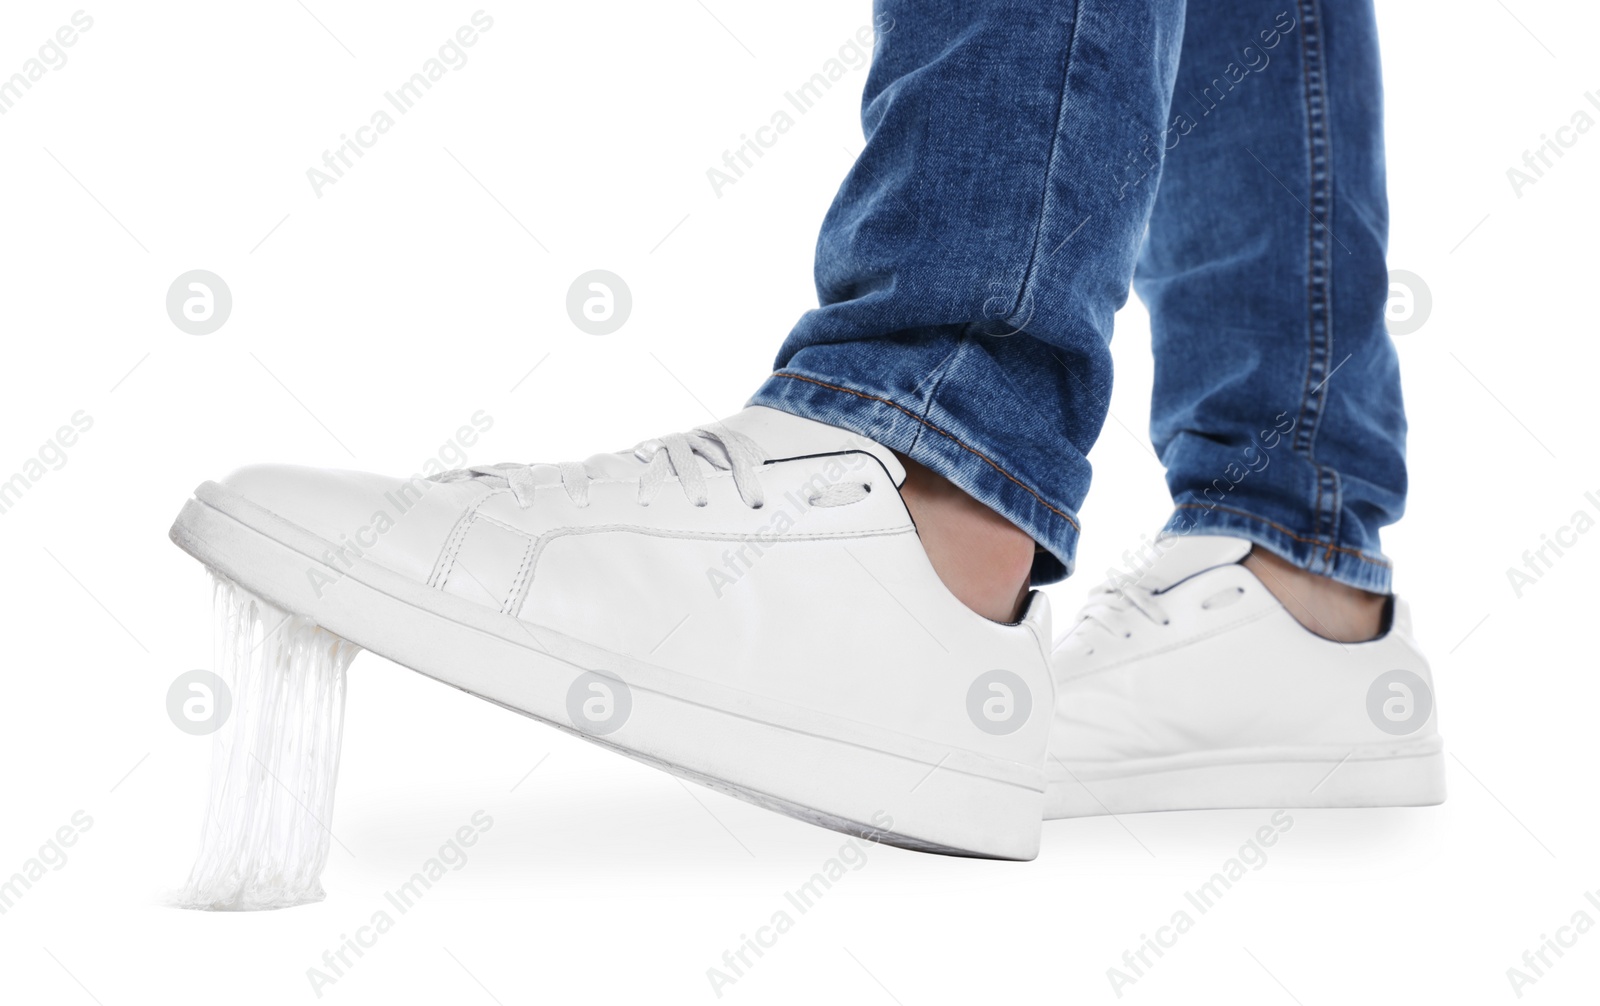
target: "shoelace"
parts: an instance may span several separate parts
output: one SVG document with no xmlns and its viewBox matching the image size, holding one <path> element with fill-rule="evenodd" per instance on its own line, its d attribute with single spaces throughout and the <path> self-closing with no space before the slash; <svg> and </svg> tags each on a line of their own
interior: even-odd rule
<svg viewBox="0 0 1600 1006">
<path fill-rule="evenodd" d="M 1090 623 L 1115 636 L 1131 637 L 1132 631 L 1127 627 L 1129 615 L 1135 611 L 1157 625 L 1170 625 L 1170 617 L 1157 599 L 1157 592 L 1134 582 L 1120 582 L 1114 579 L 1108 579 L 1094 590 L 1080 614 L 1078 626 Z M 1209 610 L 1226 606 L 1241 598 L 1245 592 L 1243 588 L 1235 586 L 1218 591 L 1200 603 L 1200 609 Z"/>
<path fill-rule="evenodd" d="M 638 503 L 646 507 L 656 498 L 666 480 L 675 476 L 687 498 L 698 508 L 709 504 L 706 475 L 697 459 L 704 459 L 713 469 L 730 472 L 743 504 L 755 510 L 765 505 L 763 488 L 757 472 L 767 459 L 760 447 L 748 437 L 728 428 L 698 427 L 686 433 L 676 433 L 640 442 L 630 453 L 644 468 L 639 477 Z M 532 506 L 536 487 L 542 484 L 534 472 L 545 465 L 502 463 L 473 466 L 434 475 L 432 480 L 444 483 L 477 480 L 497 489 L 508 489 L 522 509 Z M 563 462 L 554 466 L 567 496 L 577 507 L 589 506 L 589 485 L 594 479 L 583 462 Z M 841 484 L 822 487 L 807 501 L 816 506 L 836 506 L 856 501 L 871 491 L 867 485 Z"/>
<path fill-rule="evenodd" d="M 1114 635 L 1125 637 L 1131 635 L 1131 630 L 1124 628 L 1129 613 L 1135 611 L 1156 624 L 1169 625 L 1170 619 L 1156 598 L 1155 592 L 1136 583 L 1109 579 L 1094 589 L 1080 616 L 1080 624 L 1091 623 Z"/>
</svg>

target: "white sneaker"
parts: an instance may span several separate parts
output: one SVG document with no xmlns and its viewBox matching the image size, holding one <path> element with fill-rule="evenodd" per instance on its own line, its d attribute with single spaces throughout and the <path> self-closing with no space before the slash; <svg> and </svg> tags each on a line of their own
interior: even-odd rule
<svg viewBox="0 0 1600 1006">
<path fill-rule="evenodd" d="M 1241 562 L 1252 543 L 1231 537 L 1190 535 L 1159 538 L 1162 554 L 1136 582 L 1109 582 L 1098 589 L 1053 654 L 1058 699 L 1047 767 L 1046 818 L 1203 808 L 1347 807 L 1437 804 L 1445 799 L 1442 746 L 1429 666 L 1413 641 L 1407 607 L 1396 597 L 1388 632 L 1369 642 L 1341 644 L 1308 632 Z"/>
<path fill-rule="evenodd" d="M 176 544 L 250 590 L 402 665 L 713 788 L 827 827 L 924 851 L 1030 860 L 1038 850 L 1052 694 L 1047 604 L 1034 593 L 1019 624 L 1002 625 L 976 615 L 948 592 L 930 564 L 897 489 L 906 474 L 890 450 L 838 428 L 765 408 L 750 408 L 723 422 L 575 464 L 479 466 L 426 480 L 279 466 L 250 467 L 199 487 L 170 532 Z"/>
</svg>

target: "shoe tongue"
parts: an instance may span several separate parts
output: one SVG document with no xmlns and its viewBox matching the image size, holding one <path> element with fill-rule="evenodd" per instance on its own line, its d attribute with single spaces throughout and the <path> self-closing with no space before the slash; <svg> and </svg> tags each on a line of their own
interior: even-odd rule
<svg viewBox="0 0 1600 1006">
<path fill-rule="evenodd" d="M 1160 555 L 1136 580 L 1138 585 L 1153 592 L 1164 591 L 1193 576 L 1211 569 L 1240 562 L 1251 551 L 1252 543 L 1247 540 L 1228 536 L 1188 534 L 1161 536 L 1153 543 Z"/>
<path fill-rule="evenodd" d="M 725 419 L 706 427 L 714 432 L 721 428 L 727 428 L 751 438 L 772 461 L 852 451 L 868 452 L 882 463 L 897 487 L 905 480 L 905 470 L 892 451 L 869 438 L 842 428 L 763 406 L 751 406 Z"/>
</svg>

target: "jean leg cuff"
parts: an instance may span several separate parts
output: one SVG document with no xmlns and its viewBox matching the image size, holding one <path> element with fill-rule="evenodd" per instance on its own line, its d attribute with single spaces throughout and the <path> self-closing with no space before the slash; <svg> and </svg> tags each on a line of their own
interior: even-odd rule
<svg viewBox="0 0 1600 1006">
<path fill-rule="evenodd" d="M 1277 522 L 1238 509 L 1200 504 L 1187 504 L 1178 506 L 1162 531 L 1163 535 L 1214 534 L 1246 539 L 1298 567 L 1359 589 L 1389 595 L 1392 585 L 1392 564 L 1385 556 L 1371 555 L 1359 549 L 1318 540 L 1299 534 Z"/>
</svg>

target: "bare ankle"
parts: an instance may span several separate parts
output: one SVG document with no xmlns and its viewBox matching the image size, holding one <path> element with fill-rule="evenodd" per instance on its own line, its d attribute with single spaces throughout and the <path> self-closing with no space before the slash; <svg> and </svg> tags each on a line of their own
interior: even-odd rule
<svg viewBox="0 0 1600 1006">
<path fill-rule="evenodd" d="M 1315 634 L 1339 642 L 1363 642 L 1377 637 L 1382 630 L 1387 596 L 1359 589 L 1302 569 L 1273 554 L 1257 547 L 1242 562 L 1304 627 Z"/>
<path fill-rule="evenodd" d="M 911 515 L 933 568 L 954 596 L 978 614 L 1000 622 L 1015 621 L 1029 589 L 1029 575 L 1035 551 L 1035 542 L 1024 532 L 948 480 L 915 461 L 899 456 L 908 473 L 900 493 Z"/>
</svg>

